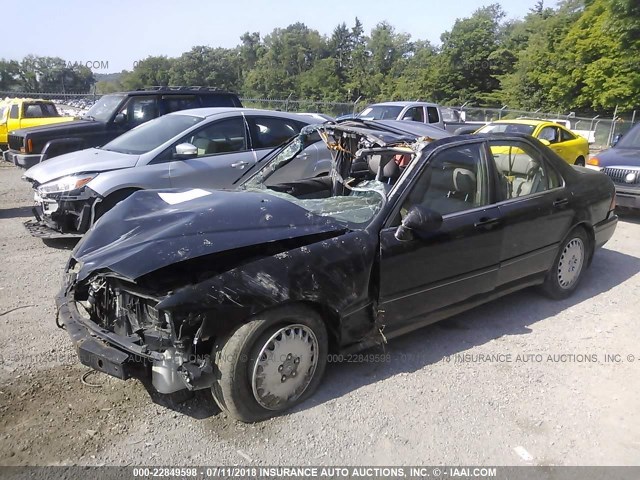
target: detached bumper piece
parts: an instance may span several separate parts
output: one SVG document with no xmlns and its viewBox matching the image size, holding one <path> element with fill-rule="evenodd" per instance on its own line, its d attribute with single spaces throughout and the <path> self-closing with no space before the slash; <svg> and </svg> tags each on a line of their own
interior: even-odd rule
<svg viewBox="0 0 640 480">
<path fill-rule="evenodd" d="M 5 160 L 23 168 L 28 169 L 37 164 L 41 162 L 43 157 L 42 154 L 24 154 L 16 153 L 10 150 L 9 150 L 5 152 L 4 151 L 3 156 Z"/>
<path fill-rule="evenodd" d="M 89 330 L 83 323 L 75 306 L 67 301 L 64 296 L 60 295 L 56 299 L 60 319 L 75 346 L 79 359 L 82 364 L 109 375 L 124 380 L 131 378 L 140 378 L 148 376 L 148 359 L 131 354 L 109 345 L 91 334 Z"/>
<path fill-rule="evenodd" d="M 62 239 L 81 238 L 83 234 L 77 233 L 63 233 L 51 228 L 42 222 L 35 220 L 30 220 L 23 223 L 26 230 L 34 237 L 50 239 Z M 37 213 L 34 208 L 34 215 L 38 217 Z"/>
</svg>

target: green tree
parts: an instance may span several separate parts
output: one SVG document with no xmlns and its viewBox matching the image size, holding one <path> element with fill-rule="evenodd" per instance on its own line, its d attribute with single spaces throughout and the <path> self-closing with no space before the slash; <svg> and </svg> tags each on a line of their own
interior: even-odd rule
<svg viewBox="0 0 640 480">
<path fill-rule="evenodd" d="M 471 17 L 456 20 L 452 29 L 441 36 L 442 45 L 437 64 L 438 76 L 437 80 L 436 99 L 441 101 L 446 100 L 455 103 L 470 101 L 477 104 L 487 103 L 499 88 L 500 84 L 497 75 L 501 74 L 499 65 L 494 64 L 497 52 L 499 52 L 502 32 L 501 23 L 505 15 L 499 4 L 493 4 L 476 10 Z"/>
<path fill-rule="evenodd" d="M 550 94 L 550 90 L 558 79 L 555 73 L 559 66 L 562 53 L 560 45 L 571 27 L 581 16 L 581 0 L 569 0 L 561 3 L 557 9 L 545 9 L 528 14 L 513 35 L 519 35 L 521 47 L 516 50 L 516 61 L 511 70 L 498 77 L 501 83 L 500 99 L 512 108 L 518 108 L 534 110 L 540 108 L 548 110 L 558 108 Z"/>
<path fill-rule="evenodd" d="M 130 90 L 152 86 L 165 86 L 169 84 L 170 78 L 170 70 L 176 60 L 163 56 L 150 56 L 145 59 L 138 62 L 132 72 L 126 75 L 121 81 L 122 85 L 126 90 Z"/>
<path fill-rule="evenodd" d="M 566 108 L 612 110 L 617 104 L 620 108 L 632 110 L 640 104 L 640 72 L 637 67 L 640 57 L 640 38 L 637 34 L 640 17 L 640 8 L 635 4 L 614 0 L 593 0 L 586 7 L 577 21 L 573 23 L 560 45 L 559 67 L 550 74 L 549 94 L 551 102 Z"/>
<path fill-rule="evenodd" d="M 239 88 L 241 75 L 241 54 L 239 49 L 212 48 L 205 46 L 197 46 L 175 59 L 169 72 L 170 84 L 175 85 L 196 86 L 209 86 L 234 91 Z"/>
</svg>

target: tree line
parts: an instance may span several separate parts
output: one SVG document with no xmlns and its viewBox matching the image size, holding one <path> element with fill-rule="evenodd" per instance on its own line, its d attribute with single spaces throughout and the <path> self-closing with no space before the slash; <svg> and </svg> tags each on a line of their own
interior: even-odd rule
<svg viewBox="0 0 640 480">
<path fill-rule="evenodd" d="M 570 110 L 579 112 L 633 110 L 640 105 L 640 7 L 638 0 L 562 0 L 554 7 L 545 6 L 544 0 L 539 0 L 523 19 L 508 19 L 498 3 L 479 8 L 468 17 L 459 19 L 441 37 L 438 47 L 425 40 L 414 40 L 387 22 L 380 22 L 366 34 L 361 22 L 356 18 L 353 25 L 339 24 L 328 37 L 300 22 L 278 29 L 263 37 L 257 32 L 246 32 L 234 48 L 195 47 L 176 58 L 152 56 L 138 62 L 131 71 L 124 71 L 115 79 L 98 81 L 96 87 L 99 94 L 153 85 L 202 85 L 235 91 L 249 98 L 293 98 L 339 102 L 421 99 L 452 105 L 492 106 L 528 110 Z M 75 70 L 54 67 L 60 59 L 28 57 L 21 62 L 0 61 L 0 91 L 7 85 L 40 88 L 44 91 L 60 91 L 62 74 L 68 92 L 72 83 L 80 89 L 90 80 L 80 66 Z"/>
</svg>

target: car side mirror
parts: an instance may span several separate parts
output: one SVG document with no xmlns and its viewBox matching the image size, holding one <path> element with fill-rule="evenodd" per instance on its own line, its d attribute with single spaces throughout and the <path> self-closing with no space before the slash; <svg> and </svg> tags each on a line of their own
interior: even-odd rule
<svg viewBox="0 0 640 480">
<path fill-rule="evenodd" d="M 611 145 L 613 147 L 619 142 L 623 135 L 621 134 L 617 134 L 613 139 Z"/>
<path fill-rule="evenodd" d="M 416 237 L 425 236 L 438 230 L 442 226 L 443 219 L 441 214 L 422 205 L 415 205 L 410 208 L 408 213 L 403 220 L 401 225 L 396 229 L 395 238 L 399 241 L 407 241 L 412 240 Z"/>
<path fill-rule="evenodd" d="M 189 159 L 197 157 L 198 153 L 198 149 L 195 145 L 188 143 L 180 143 L 175 148 L 175 152 L 172 158 L 182 160 Z"/>
<path fill-rule="evenodd" d="M 540 142 L 546 146 L 550 146 L 551 144 L 552 143 L 548 140 L 544 139 L 539 139 Z"/>
<path fill-rule="evenodd" d="M 126 123 L 126 114 L 122 113 L 118 113 L 114 118 L 113 123 L 117 125 L 120 125 Z"/>
</svg>

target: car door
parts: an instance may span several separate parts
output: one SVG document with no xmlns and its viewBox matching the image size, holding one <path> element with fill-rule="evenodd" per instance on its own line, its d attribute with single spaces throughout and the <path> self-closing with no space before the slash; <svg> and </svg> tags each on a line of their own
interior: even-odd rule
<svg viewBox="0 0 640 480">
<path fill-rule="evenodd" d="M 447 146 L 436 152 L 424 167 L 413 179 L 407 194 L 396 204 L 397 211 L 380 233 L 379 308 L 385 312 L 385 325 L 391 330 L 410 328 L 422 316 L 450 311 L 456 306 L 492 291 L 496 284 L 502 238 L 502 228 L 499 210 L 493 203 L 492 173 L 483 144 L 479 142 L 469 142 L 456 146 Z M 441 227 L 430 235 L 407 241 L 399 241 L 395 235 L 402 218 L 415 205 L 421 205 L 441 214 L 443 219 Z"/>
<path fill-rule="evenodd" d="M 488 155 L 492 158 L 498 178 L 498 193 L 501 198 L 497 204 L 503 224 L 504 237 L 500 259 L 501 265 L 498 280 L 499 287 L 548 271 L 555 258 L 559 244 L 566 234 L 574 216 L 570 196 L 566 190 L 561 176 L 545 156 L 542 149 L 522 139 L 513 139 L 487 140 Z"/>
<path fill-rule="evenodd" d="M 242 115 L 238 115 L 214 121 L 188 134 L 175 144 L 189 143 L 197 147 L 198 152 L 197 157 L 188 159 L 171 161 L 170 169 L 171 186 L 182 188 L 188 187 L 197 188 L 228 188 L 249 168 L 256 162 L 256 153 L 249 148 L 247 123 Z"/>
</svg>

